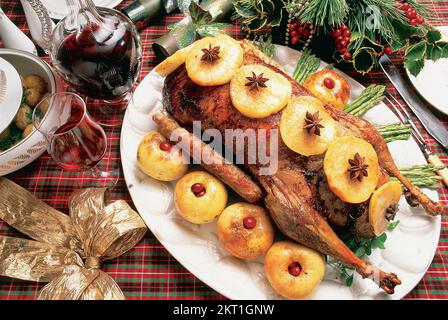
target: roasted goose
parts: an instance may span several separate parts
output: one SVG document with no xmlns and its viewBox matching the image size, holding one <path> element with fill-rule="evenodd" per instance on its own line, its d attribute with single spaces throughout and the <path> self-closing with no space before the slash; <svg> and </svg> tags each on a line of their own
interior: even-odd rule
<svg viewBox="0 0 448 320">
<path fill-rule="evenodd" d="M 328 255 L 355 269 L 361 275 L 377 282 L 382 289 L 388 293 L 393 293 L 395 286 L 401 283 L 395 274 L 382 271 L 357 257 L 339 238 L 330 226 L 329 221 L 341 226 L 347 223 L 348 216 L 358 216 L 359 233 L 363 233 L 363 220 L 369 203 L 362 203 L 357 205 L 344 203 L 331 193 L 322 174 L 323 156 L 301 156 L 287 148 L 279 137 L 278 171 L 273 175 L 260 175 L 260 164 L 245 164 L 243 168 L 258 181 L 265 191 L 265 204 L 278 227 L 285 235 L 324 254 Z M 224 129 L 264 129 L 269 130 L 278 129 L 281 112 L 263 119 L 254 119 L 243 116 L 231 103 L 229 84 L 205 87 L 198 86 L 189 79 L 184 64 L 166 77 L 163 95 L 164 107 L 182 127 L 190 129 L 193 121 L 200 121 L 203 129 L 215 128 L 224 133 Z M 327 104 L 326 109 L 345 134 L 360 137 L 373 145 L 377 153 L 382 173 L 380 184 L 385 183 L 390 175 L 398 178 L 430 215 L 439 215 L 443 210 L 441 205 L 432 201 L 402 175 L 396 167 L 385 142 L 373 126 L 366 121 L 335 109 Z M 286 77 L 291 82 L 293 95 L 299 96 L 310 95 L 308 91 L 283 72 L 248 42 L 242 40 L 241 45 L 244 50 L 244 64 L 256 64 L 263 65 Z M 247 148 L 234 151 L 247 153 Z M 269 145 L 269 138 L 265 141 Z"/>
</svg>

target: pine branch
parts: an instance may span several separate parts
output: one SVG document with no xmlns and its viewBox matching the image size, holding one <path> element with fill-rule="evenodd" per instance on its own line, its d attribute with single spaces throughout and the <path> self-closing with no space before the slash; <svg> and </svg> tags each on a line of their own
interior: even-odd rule
<svg viewBox="0 0 448 320">
<path fill-rule="evenodd" d="M 300 19 L 304 22 L 312 23 L 320 27 L 325 31 L 329 31 L 342 24 L 345 18 L 349 11 L 349 8 L 345 0 L 313 0 L 315 1 L 310 1 L 308 5 L 303 9 L 299 16 Z"/>
</svg>

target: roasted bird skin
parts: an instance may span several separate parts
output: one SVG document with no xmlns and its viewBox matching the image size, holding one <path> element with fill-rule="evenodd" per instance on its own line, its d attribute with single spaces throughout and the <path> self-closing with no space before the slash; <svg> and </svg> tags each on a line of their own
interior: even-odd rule
<svg viewBox="0 0 448 320">
<path fill-rule="evenodd" d="M 331 204 L 323 205 L 317 182 L 318 175 L 322 173 L 322 157 L 303 157 L 289 150 L 279 138 L 278 171 L 273 176 L 260 175 L 260 165 L 249 164 L 243 165 L 262 186 L 266 192 L 265 204 L 277 226 L 287 236 L 307 246 L 332 257 L 353 268 L 364 277 L 372 278 L 386 293 L 393 293 L 395 286 L 401 283 L 395 274 L 384 272 L 357 257 L 338 237 L 324 218 Z M 225 129 L 265 129 L 269 132 L 273 129 L 278 129 L 281 112 L 264 119 L 251 119 L 243 116 L 231 105 L 229 84 L 212 87 L 201 87 L 193 83 L 188 77 L 183 64 L 166 78 L 163 95 L 164 106 L 180 124 L 186 128 L 191 128 L 193 121 L 200 121 L 203 129 L 217 129 L 223 133 Z M 338 111 L 329 106 L 325 106 L 329 113 L 340 125 L 341 129 L 347 134 L 362 137 L 373 145 L 378 154 L 381 166 L 391 175 L 397 176 L 417 197 L 430 214 L 438 214 L 443 209 L 438 204 L 434 203 L 401 176 L 395 166 L 384 141 L 373 126 L 367 122 Z M 288 76 L 274 66 L 264 62 L 256 50 L 248 49 L 246 44 L 243 64 L 262 64 L 285 76 L 291 82 L 294 96 L 311 95 L 305 89 Z M 247 150 L 235 150 L 236 154 Z M 269 138 L 265 141 L 269 145 Z M 348 206 L 342 202 L 342 206 Z"/>
</svg>

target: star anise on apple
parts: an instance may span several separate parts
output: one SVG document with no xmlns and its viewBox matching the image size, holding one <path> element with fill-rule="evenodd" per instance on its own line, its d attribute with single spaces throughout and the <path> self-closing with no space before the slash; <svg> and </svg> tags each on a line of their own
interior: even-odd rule
<svg viewBox="0 0 448 320">
<path fill-rule="evenodd" d="M 361 157 L 357 152 L 354 157 L 354 159 L 349 159 L 348 161 L 351 167 L 347 170 L 350 174 L 351 179 L 355 180 L 356 179 L 360 182 L 361 182 L 363 178 L 368 176 L 368 172 L 367 170 L 369 166 L 365 163 L 365 157 Z"/>
<path fill-rule="evenodd" d="M 265 88 L 267 87 L 266 82 L 270 80 L 269 79 L 263 77 L 263 73 L 257 76 L 252 70 L 252 75 L 251 77 L 247 77 L 245 78 L 249 81 L 245 84 L 245 86 L 249 86 L 251 91 L 254 90 L 259 90 L 259 88 Z"/>
<path fill-rule="evenodd" d="M 320 130 L 325 127 L 319 123 L 323 120 L 319 118 L 319 111 L 313 114 L 307 111 L 304 119 L 305 121 L 305 125 L 303 128 L 308 131 L 309 134 L 314 134 L 320 136 L 321 134 Z"/>
<path fill-rule="evenodd" d="M 218 46 L 212 47 L 210 43 L 209 42 L 209 46 L 210 47 L 201 49 L 203 53 L 202 58 L 201 56 L 201 61 L 205 61 L 209 63 L 212 63 L 218 59 L 219 59 L 220 47 L 221 46 Z"/>
</svg>

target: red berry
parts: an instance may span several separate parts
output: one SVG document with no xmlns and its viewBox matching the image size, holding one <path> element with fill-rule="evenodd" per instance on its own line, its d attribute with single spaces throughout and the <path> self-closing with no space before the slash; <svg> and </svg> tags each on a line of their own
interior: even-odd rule
<svg viewBox="0 0 448 320">
<path fill-rule="evenodd" d="M 343 25 L 339 28 L 343 31 L 349 30 L 347 29 L 349 28 L 345 25 Z"/>
<path fill-rule="evenodd" d="M 291 43 L 294 44 L 295 44 L 300 40 L 296 37 L 295 37 L 291 39 Z"/>
<path fill-rule="evenodd" d="M 342 31 L 343 30 L 337 29 L 334 31 L 335 35 L 336 38 L 342 35 Z"/>
<path fill-rule="evenodd" d="M 345 30 L 343 35 L 345 36 L 343 37 L 350 37 L 351 35 L 351 31 L 349 30 Z"/>
<path fill-rule="evenodd" d="M 409 20 L 410 19 L 416 18 L 417 14 L 416 10 L 411 8 L 408 11 L 407 9 L 406 16 Z"/>
<path fill-rule="evenodd" d="M 254 217 L 248 216 L 250 217 L 245 217 L 243 220 L 243 226 L 247 229 L 253 229 L 256 225 L 256 219 Z"/>
<path fill-rule="evenodd" d="M 293 38 L 297 38 L 299 34 L 298 33 L 298 32 L 294 30 L 294 31 L 291 32 L 291 37 Z"/>
<path fill-rule="evenodd" d="M 402 4 L 400 8 L 402 10 L 407 11 L 410 7 L 409 3 L 406 3 L 406 2 Z"/>
<path fill-rule="evenodd" d="M 383 50 L 385 54 L 389 55 L 393 53 L 393 51 L 391 47 L 389 46 L 384 47 L 384 50 Z"/>
<path fill-rule="evenodd" d="M 291 25 L 290 23 L 290 29 L 291 31 L 296 30 L 297 26 L 297 24 L 296 23 L 292 23 Z"/>
<path fill-rule="evenodd" d="M 417 20 L 415 19 L 411 19 L 410 18 L 409 23 L 411 26 L 415 26 L 417 24 Z"/>
<path fill-rule="evenodd" d="M 346 46 L 347 48 L 348 42 L 346 40 L 342 40 L 340 43 L 341 46 L 345 48 Z"/>
<path fill-rule="evenodd" d="M 196 197 L 200 197 L 204 195 L 206 192 L 206 190 L 203 184 L 199 183 L 196 183 L 191 186 L 191 190 L 195 195 Z"/>
<path fill-rule="evenodd" d="M 331 78 L 327 78 L 329 77 L 325 78 L 323 84 L 324 82 L 324 86 L 331 90 L 332 89 L 335 87 L 335 81 Z"/>
<path fill-rule="evenodd" d="M 159 148 L 163 151 L 167 152 L 171 150 L 172 146 L 170 142 L 168 141 L 164 141 L 159 144 Z"/>
<path fill-rule="evenodd" d="M 342 36 L 338 36 L 336 39 L 336 40 L 339 44 L 342 40 L 343 41 L 344 38 Z"/>
<path fill-rule="evenodd" d="M 338 49 L 341 55 L 342 53 L 342 55 L 346 53 L 344 52 L 347 52 L 347 49 L 345 48 L 341 48 L 339 49 Z"/>
<path fill-rule="evenodd" d="M 299 276 L 302 270 L 302 269 L 301 265 L 297 262 L 293 262 L 288 265 L 288 270 L 291 275 L 295 277 Z"/>
<path fill-rule="evenodd" d="M 424 23 L 424 19 L 422 17 L 418 16 L 416 19 L 417 24 L 421 24 Z"/>
<path fill-rule="evenodd" d="M 301 20 L 299 17 L 296 21 L 297 24 L 300 25 L 302 21 Z"/>
<path fill-rule="evenodd" d="M 300 34 L 303 33 L 304 29 L 303 26 L 299 26 L 298 29 L 297 29 Z"/>
<path fill-rule="evenodd" d="M 352 54 L 348 51 L 343 54 L 343 58 L 346 60 L 350 60 L 352 58 Z"/>
<path fill-rule="evenodd" d="M 302 33 L 305 37 L 308 37 L 310 34 L 310 30 L 308 29 L 304 29 Z"/>
</svg>

